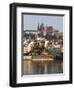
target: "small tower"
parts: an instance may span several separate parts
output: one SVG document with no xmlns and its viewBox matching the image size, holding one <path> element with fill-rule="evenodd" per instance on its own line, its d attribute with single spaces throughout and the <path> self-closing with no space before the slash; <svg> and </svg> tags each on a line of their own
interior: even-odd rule
<svg viewBox="0 0 74 90">
<path fill-rule="evenodd" d="M 48 32 L 47 31 L 47 23 L 46 26 L 45 26 L 43 31 L 43 35 L 46 36 Z"/>
<path fill-rule="evenodd" d="M 38 22 L 37 30 L 40 30 L 39 24 Z"/>
</svg>

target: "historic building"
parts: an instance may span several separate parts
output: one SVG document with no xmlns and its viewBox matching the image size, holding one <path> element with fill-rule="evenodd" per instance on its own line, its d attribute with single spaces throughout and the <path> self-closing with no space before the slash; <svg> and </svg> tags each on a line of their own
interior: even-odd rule
<svg viewBox="0 0 74 90">
<path fill-rule="evenodd" d="M 53 27 L 51 26 L 46 26 L 48 25 L 44 26 L 44 24 L 41 24 L 39 27 L 39 23 L 37 29 L 37 30 L 41 32 L 44 36 L 48 34 L 52 34 L 53 32 Z"/>
<path fill-rule="evenodd" d="M 47 40 L 58 39 L 60 38 L 61 40 L 63 36 L 63 32 L 59 32 L 61 31 L 55 29 L 51 26 L 47 26 L 46 24 L 46 26 L 42 23 L 43 24 L 39 24 L 38 23 L 37 28 L 36 30 L 24 30 L 23 33 L 23 37 L 26 39 L 34 39 L 32 40 L 39 38 L 40 37 L 44 38 L 44 36 Z"/>
</svg>

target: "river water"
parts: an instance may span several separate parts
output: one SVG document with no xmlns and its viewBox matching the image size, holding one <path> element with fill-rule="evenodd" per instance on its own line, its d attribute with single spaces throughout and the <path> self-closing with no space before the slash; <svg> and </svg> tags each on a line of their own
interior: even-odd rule
<svg viewBox="0 0 74 90">
<path fill-rule="evenodd" d="M 63 61 L 61 60 L 45 61 L 33 61 L 27 60 L 23 60 L 22 70 L 22 74 L 25 75 L 29 75 L 42 74 L 50 74 L 63 73 Z"/>
</svg>

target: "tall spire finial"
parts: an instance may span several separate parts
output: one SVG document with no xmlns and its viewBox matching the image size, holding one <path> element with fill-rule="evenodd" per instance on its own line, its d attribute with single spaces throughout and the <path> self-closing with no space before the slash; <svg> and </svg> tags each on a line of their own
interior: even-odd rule
<svg viewBox="0 0 74 90">
<path fill-rule="evenodd" d="M 39 24 L 38 22 L 37 30 L 40 30 Z"/>
</svg>

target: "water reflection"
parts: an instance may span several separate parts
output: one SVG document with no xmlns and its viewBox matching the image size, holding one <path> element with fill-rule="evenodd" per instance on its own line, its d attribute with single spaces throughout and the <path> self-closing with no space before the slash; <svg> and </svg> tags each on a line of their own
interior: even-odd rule
<svg viewBox="0 0 74 90">
<path fill-rule="evenodd" d="M 23 75 L 27 75 L 38 74 L 50 74 L 63 73 L 63 61 L 61 60 L 45 61 L 33 61 L 27 60 L 23 60 L 23 68 L 22 72 L 23 70 Z"/>
</svg>

